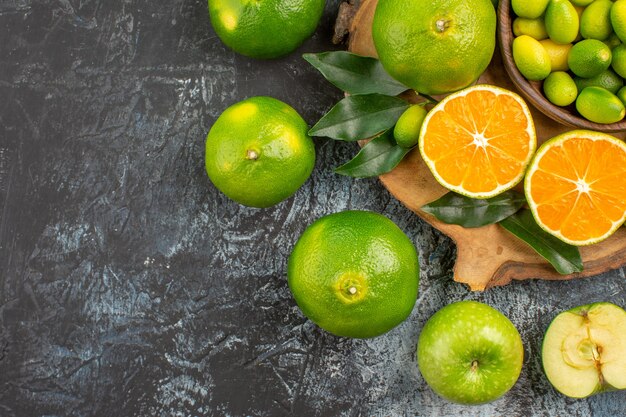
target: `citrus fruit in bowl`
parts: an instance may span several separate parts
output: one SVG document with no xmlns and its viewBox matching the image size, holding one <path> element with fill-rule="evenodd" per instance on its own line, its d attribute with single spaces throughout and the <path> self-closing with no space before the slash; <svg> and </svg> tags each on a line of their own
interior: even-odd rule
<svg viewBox="0 0 626 417">
<path fill-rule="evenodd" d="M 496 15 L 493 5 L 490 0 L 435 0 L 426 2 L 411 0 L 379 1 L 374 15 L 372 27 L 373 42 L 380 61 L 387 72 L 399 81 L 420 93 L 427 94 L 443 94 L 459 90 L 476 81 L 490 63 L 495 47 Z"/>
<path fill-rule="evenodd" d="M 413 309 L 418 294 L 419 268 L 417 252 L 409 238 L 389 219 L 379 214 L 366 211 L 344 211 L 322 217 L 309 226 L 299 238 L 289 258 L 288 265 L 288 284 L 297 304 L 305 315 L 324 330 L 339 336 L 361 338 L 375 337 L 389 331 L 407 318 Z"/>
<path fill-rule="evenodd" d="M 227 196 L 243 205 L 260 208 L 273 206 L 294 194 L 309 177 L 315 164 L 315 149 L 313 141 L 307 134 L 308 125 L 294 109 L 285 103 L 270 97 L 258 96 L 241 101 L 226 109 L 218 118 L 208 133 L 205 146 L 205 165 L 208 176 L 215 186 Z"/>
<path fill-rule="evenodd" d="M 519 37 L 514 32 L 514 21 L 524 17 L 516 14 L 511 0 L 500 0 L 498 8 L 498 25 L 497 34 L 505 70 L 521 95 L 546 116 L 566 126 L 608 133 L 626 131 L 626 119 L 620 118 L 619 97 L 612 91 L 617 82 L 623 85 L 623 81 L 607 66 L 612 51 L 620 41 L 613 34 L 605 39 L 583 38 L 582 32 L 588 36 L 605 37 L 606 13 L 595 13 L 587 9 L 600 0 L 579 6 L 564 0 L 551 0 L 547 2 L 516 2 L 532 4 L 545 3 L 545 10 L 538 19 L 543 20 L 547 31 L 541 36 L 531 33 L 519 42 L 523 34 L 518 31 Z M 587 92 L 580 103 L 570 99 L 573 88 L 583 85 L 605 88 L 607 93 Z M 544 60 L 546 51 L 550 58 L 550 66 L 546 69 Z M 597 117 L 596 113 L 603 114 L 611 112 L 611 117 Z M 587 118 L 578 111 L 577 107 L 583 108 Z M 576 92 L 579 96 L 583 89 L 578 88 Z M 626 28 L 626 13 L 623 21 Z M 514 44 L 517 43 L 517 57 Z M 524 14 L 523 8 L 517 12 Z M 558 76 L 549 76 L 557 72 Z M 620 68 L 619 62 L 615 65 Z M 546 79 L 548 84 L 546 92 Z"/>
</svg>

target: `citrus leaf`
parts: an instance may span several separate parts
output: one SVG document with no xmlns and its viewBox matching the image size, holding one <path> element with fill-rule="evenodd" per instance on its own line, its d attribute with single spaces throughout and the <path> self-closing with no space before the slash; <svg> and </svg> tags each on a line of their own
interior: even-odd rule
<svg viewBox="0 0 626 417">
<path fill-rule="evenodd" d="M 310 53 L 304 54 L 303 58 L 319 71 L 329 82 L 344 91 L 352 95 L 356 95 L 376 93 L 393 96 L 400 94 L 409 88 L 394 79 L 386 72 L 378 59 L 358 55 L 344 51 L 333 51 L 335 52 Z"/>
<path fill-rule="evenodd" d="M 395 168 L 402 159 L 411 150 L 400 146 L 395 143 L 390 132 L 386 132 L 373 139 L 364 146 L 354 158 L 345 164 L 335 169 L 335 172 L 339 174 L 357 178 L 371 177 L 380 175 L 388 172 Z"/>
<path fill-rule="evenodd" d="M 489 199 L 476 199 L 467 197 L 453 192 L 449 192 L 439 199 L 421 207 L 422 210 L 433 215 L 438 219 L 449 224 L 455 224 L 470 228 L 479 227 L 491 224 L 496 223 L 517 212 L 526 202 L 524 195 L 512 190 L 510 190 Z"/>
<path fill-rule="evenodd" d="M 530 245 L 535 251 L 553 265 L 557 272 L 561 274 L 569 274 L 583 271 L 583 262 L 577 247 L 568 244 L 551 235 L 542 229 L 535 221 L 530 210 L 525 209 L 503 220 L 499 223 L 507 230 Z"/>
<path fill-rule="evenodd" d="M 311 128 L 309 132 L 310 136 L 325 136 L 337 140 L 354 141 L 368 138 L 394 126 L 401 114 L 409 107 L 409 103 L 399 98 L 378 94 L 371 94 L 367 95 L 349 96 L 340 101 Z"/>
</svg>

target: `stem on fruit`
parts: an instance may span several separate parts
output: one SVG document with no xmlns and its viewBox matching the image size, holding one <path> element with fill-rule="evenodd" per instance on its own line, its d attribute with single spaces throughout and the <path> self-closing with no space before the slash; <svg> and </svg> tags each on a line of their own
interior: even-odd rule
<svg viewBox="0 0 626 417">
<path fill-rule="evenodd" d="M 348 292 L 352 295 L 356 294 L 357 292 L 357 288 L 354 286 L 352 286 L 348 288 Z"/>
<path fill-rule="evenodd" d="M 440 19 L 438 19 L 435 23 L 436 28 L 438 32 L 442 33 L 449 27 L 450 23 L 450 21 L 442 18 Z"/>
<path fill-rule="evenodd" d="M 250 150 L 247 150 L 246 158 L 249 160 L 257 160 L 259 156 L 258 152 L 254 151 L 256 150 L 248 149 Z"/>
<path fill-rule="evenodd" d="M 478 368 L 479 363 L 478 360 L 473 360 L 471 364 L 471 370 L 472 372 L 476 372 Z"/>
</svg>

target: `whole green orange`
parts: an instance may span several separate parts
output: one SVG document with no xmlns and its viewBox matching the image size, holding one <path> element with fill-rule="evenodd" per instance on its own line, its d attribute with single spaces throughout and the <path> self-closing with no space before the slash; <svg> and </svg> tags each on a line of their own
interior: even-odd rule
<svg viewBox="0 0 626 417">
<path fill-rule="evenodd" d="M 250 57 L 267 59 L 280 57 L 293 51 L 305 40 L 312 35 L 322 15 L 326 0 L 209 0 L 208 5 L 211 23 L 216 33 L 223 42 L 232 49 L 239 53 Z"/>
<path fill-rule="evenodd" d="M 294 194 L 310 175 L 315 163 L 315 150 L 313 142 L 307 133 L 308 125 L 292 107 L 274 98 L 261 96 L 247 99 L 230 106 L 218 118 L 207 135 L 206 144 L 205 162 L 207 174 L 215 186 L 230 198 L 244 205 L 261 208 L 274 205 Z"/>
<path fill-rule="evenodd" d="M 377 336 L 390 330 L 406 319 L 413 309 L 418 294 L 419 268 L 417 252 L 409 238 L 389 219 L 379 214 L 365 211 L 344 211 L 320 218 L 306 229 L 297 242 L 288 260 L 288 284 L 298 305 L 306 316 L 322 328 L 336 335 L 348 337 L 365 338 Z"/>
<path fill-rule="evenodd" d="M 495 48 L 496 16 L 493 5 L 490 0 L 436 0 L 428 1 L 406 0 L 380 0 L 374 13 L 372 32 L 374 44 L 382 65 L 392 77 L 418 92 L 428 94 L 440 94 L 459 90 L 473 83 L 489 65 Z"/>
</svg>

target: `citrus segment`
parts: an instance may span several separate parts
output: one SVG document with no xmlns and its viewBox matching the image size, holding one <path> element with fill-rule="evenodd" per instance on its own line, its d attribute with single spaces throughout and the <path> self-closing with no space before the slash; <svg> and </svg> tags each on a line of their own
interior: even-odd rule
<svg viewBox="0 0 626 417">
<path fill-rule="evenodd" d="M 626 144 L 612 136 L 596 132 L 579 130 L 560 135 L 546 142 L 538 151 L 529 168 L 525 183 L 525 191 L 529 205 L 538 224 L 548 232 L 568 243 L 575 245 L 585 245 L 595 243 L 609 237 L 626 219 Z"/>
<path fill-rule="evenodd" d="M 478 85 L 448 96 L 432 109 L 425 119 L 420 136 L 419 147 L 423 158 L 438 182 L 450 190 L 475 198 L 486 198 L 494 196 L 512 187 L 522 179 L 526 167 L 536 147 L 536 137 L 533 122 L 527 106 L 521 98 L 512 92 L 494 86 Z"/>
</svg>

